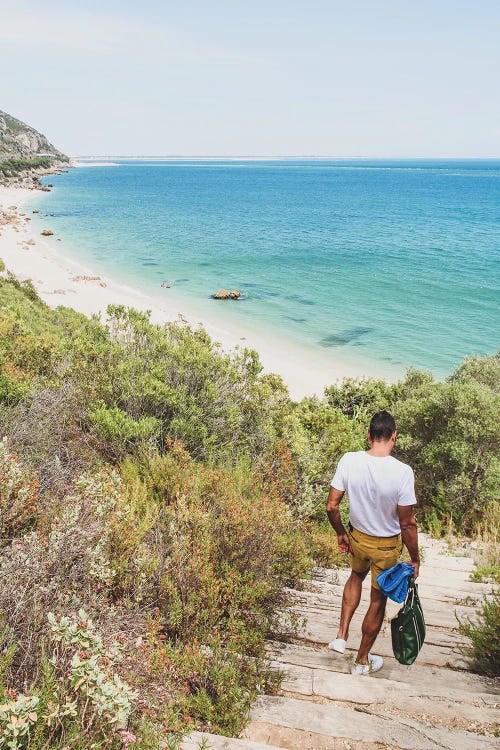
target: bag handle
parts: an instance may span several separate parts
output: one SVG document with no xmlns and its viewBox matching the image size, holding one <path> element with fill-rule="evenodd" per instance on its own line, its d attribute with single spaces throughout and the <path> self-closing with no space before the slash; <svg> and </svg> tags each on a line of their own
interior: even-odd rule
<svg viewBox="0 0 500 750">
<path fill-rule="evenodd" d="M 413 576 L 408 576 L 408 589 L 406 598 L 405 602 L 405 606 L 409 604 L 413 609 L 416 590 L 416 585 L 415 580 Z M 411 603 L 409 601 L 411 596 Z"/>
</svg>

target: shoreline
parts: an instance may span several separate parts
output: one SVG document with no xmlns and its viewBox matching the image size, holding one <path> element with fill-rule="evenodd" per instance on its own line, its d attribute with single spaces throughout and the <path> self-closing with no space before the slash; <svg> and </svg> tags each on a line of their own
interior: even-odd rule
<svg viewBox="0 0 500 750">
<path fill-rule="evenodd" d="M 0 186 L 0 216 L 6 217 L 0 225 L 0 256 L 9 270 L 21 280 L 31 279 L 41 299 L 53 309 L 60 305 L 70 307 L 88 316 L 98 313 L 102 318 L 109 304 L 123 305 L 144 311 L 150 309 L 152 322 L 161 324 L 183 318 L 194 327 L 203 326 L 214 341 L 219 343 L 225 352 L 245 347 L 257 350 L 265 373 L 276 373 L 282 377 L 293 399 L 299 399 L 305 396 L 323 396 L 324 388 L 346 377 L 377 377 L 390 379 L 375 366 L 361 369 L 359 363 L 335 362 L 317 352 L 281 339 L 275 335 L 246 330 L 226 319 L 218 319 L 215 310 L 213 319 L 200 318 L 194 306 L 182 299 L 172 298 L 165 303 L 153 294 L 148 294 L 119 282 L 72 258 L 64 243 L 55 236 L 45 237 L 39 233 L 43 230 L 32 211 L 31 205 L 39 195 L 37 190 L 11 186 Z"/>
</svg>

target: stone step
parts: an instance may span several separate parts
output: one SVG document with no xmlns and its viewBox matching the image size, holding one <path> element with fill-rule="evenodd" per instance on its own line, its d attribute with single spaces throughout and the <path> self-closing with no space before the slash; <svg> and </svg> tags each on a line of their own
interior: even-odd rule
<svg viewBox="0 0 500 750">
<path fill-rule="evenodd" d="M 494 705 L 500 703 L 500 688 L 497 682 L 468 672 L 462 672 L 422 665 L 417 663 L 409 667 L 401 665 L 394 660 L 390 661 L 386 660 L 380 673 L 369 679 L 373 680 L 388 679 L 404 686 L 409 684 L 422 695 L 433 696 L 431 695 L 445 696 L 451 692 L 469 697 L 469 702 L 475 702 L 479 705 Z M 268 655 L 277 663 L 281 663 L 283 670 L 288 666 L 304 667 L 336 674 L 350 674 L 350 658 L 331 651 L 324 647 L 313 647 L 297 644 L 274 642 L 268 644 Z"/>
<path fill-rule="evenodd" d="M 469 603 L 465 602 L 464 606 L 473 606 L 485 596 L 491 594 L 494 587 L 490 584 L 470 582 L 462 578 L 459 586 L 449 587 L 442 583 L 437 583 L 435 578 L 423 583 L 419 576 L 418 583 L 420 599 L 429 601 L 429 607 L 435 601 L 438 608 L 443 603 L 450 604 L 458 595 L 461 602 L 469 596 Z M 308 593 L 341 598 L 345 582 L 339 583 L 331 583 L 327 581 L 311 580 L 302 583 L 297 594 Z M 367 576 L 363 583 L 362 600 L 369 600 L 371 585 L 370 580 Z M 348 576 L 344 576 L 347 581 Z"/>
<path fill-rule="evenodd" d="M 500 694 L 483 693 L 475 692 L 471 694 L 470 690 L 458 689 L 452 684 L 426 683 L 418 679 L 412 679 L 410 674 L 407 682 L 392 680 L 384 674 L 386 669 L 382 669 L 375 679 L 360 682 L 348 672 L 332 672 L 328 670 L 301 666 L 280 661 L 272 661 L 272 667 L 282 673 L 284 678 L 280 688 L 286 693 L 297 693 L 304 696 L 320 696 L 332 700 L 366 704 L 385 702 L 391 703 L 397 698 L 421 698 L 429 703 L 429 711 L 434 700 L 461 703 L 460 711 L 466 710 L 467 705 L 472 707 L 477 716 L 477 704 L 489 711 L 495 711 L 500 702 Z M 489 712 L 483 723 L 490 723 L 496 720 Z M 475 721 L 472 714 L 471 721 Z"/>
<path fill-rule="evenodd" d="M 407 683 L 398 682 L 381 676 L 376 679 L 360 680 L 350 674 L 333 672 L 285 664 L 281 662 L 273 662 L 272 667 L 278 669 L 285 675 L 280 689 L 288 695 L 293 694 L 307 699 L 317 697 L 344 703 L 352 703 L 363 706 L 379 706 L 379 710 L 397 715 L 401 712 L 408 714 L 414 718 L 431 716 L 438 722 L 460 726 L 467 729 L 471 725 L 492 726 L 498 721 L 498 713 L 497 704 L 500 700 L 500 696 L 487 696 L 487 700 L 481 699 L 478 703 L 478 695 L 444 687 L 423 689 L 421 685 L 414 684 L 411 680 Z M 478 717 L 478 707 L 480 707 L 480 721 Z"/>
<path fill-rule="evenodd" d="M 319 736 L 326 740 L 333 738 L 365 743 L 377 743 L 406 750 L 479 750 L 496 747 L 493 739 L 469 732 L 438 727 L 414 719 L 389 716 L 363 708 L 350 708 L 332 703 L 321 704 L 279 696 L 260 696 L 256 701 L 250 713 L 250 723 L 245 731 L 245 736 L 250 739 L 254 739 L 253 726 L 260 733 L 264 724 L 268 726 L 268 742 L 273 742 L 274 727 L 284 727 L 297 733 L 295 749 L 312 747 L 304 743 L 304 732 Z M 326 741 L 325 748 L 335 747 Z M 372 679 L 360 677 L 359 680 Z"/>
<path fill-rule="evenodd" d="M 465 637 L 459 633 L 459 621 L 470 619 L 473 622 L 477 617 L 477 609 L 469 608 L 454 608 L 449 606 L 440 610 L 430 611 L 426 601 L 421 601 L 425 619 L 427 632 L 434 635 L 434 639 L 447 639 L 443 642 L 448 643 L 452 638 L 456 642 L 465 642 Z M 294 609 L 302 618 L 313 619 L 326 625 L 330 625 L 336 631 L 340 619 L 341 601 L 323 602 L 319 604 L 308 602 L 302 598 L 295 604 Z M 351 633 L 360 631 L 362 621 L 368 608 L 368 602 L 361 602 L 352 620 Z M 392 602 L 388 602 L 385 618 L 385 622 L 389 623 L 392 618 L 396 616 L 402 605 Z"/>
<path fill-rule="evenodd" d="M 491 584 L 471 581 L 468 574 L 455 571 L 445 571 L 442 576 L 433 567 L 425 572 L 423 567 L 417 582 L 421 588 L 418 593 L 428 598 L 448 601 L 453 598 L 461 600 L 467 596 L 477 597 L 481 598 L 485 595 L 490 595 L 495 587 Z M 350 574 L 350 569 L 324 569 L 321 574 L 321 580 L 314 580 L 304 585 L 316 585 L 325 590 L 329 587 L 341 592 L 344 584 Z"/>
<path fill-rule="evenodd" d="M 228 738 L 228 737 L 201 732 L 193 732 L 181 742 L 180 750 L 277 750 L 283 750 L 284 745 L 276 746 L 270 745 L 266 743 L 252 741 L 247 739 Z"/>
<path fill-rule="evenodd" d="M 459 585 L 452 588 L 440 583 L 432 582 L 427 583 L 420 590 L 420 577 L 419 580 L 419 595 L 423 601 L 435 601 L 443 604 L 462 605 L 473 607 L 482 602 L 484 596 L 491 596 L 494 587 L 490 584 L 470 582 L 464 579 Z M 331 592 L 341 598 L 344 584 L 335 584 L 319 581 L 307 581 L 304 585 L 305 588 L 311 590 L 318 590 L 324 593 Z M 370 586 L 366 583 L 363 595 L 368 600 Z"/>
<path fill-rule="evenodd" d="M 394 744 L 390 746 L 385 743 L 374 743 L 363 741 L 357 741 L 340 737 L 322 735 L 318 733 L 289 728 L 284 726 L 271 725 L 264 722 L 252 721 L 249 729 L 256 740 L 267 741 L 272 737 L 272 741 L 281 748 L 293 748 L 293 750 L 402 750 Z"/>
<path fill-rule="evenodd" d="M 307 638 L 314 633 L 323 635 L 319 642 L 328 642 L 336 636 L 340 615 L 340 610 L 320 611 L 308 607 L 296 606 L 293 611 L 302 619 L 307 619 L 305 626 L 299 629 L 299 637 Z M 458 630 L 430 625 L 426 619 L 426 643 L 452 649 L 467 645 L 467 639 Z M 361 634 L 361 628 L 366 610 L 360 607 L 351 621 L 349 643 L 352 647 L 356 646 Z M 388 609 L 380 632 L 382 636 L 390 637 L 390 621 L 397 613 L 399 608 L 395 606 Z M 424 617 L 426 618 L 426 612 L 424 608 Z"/>
<path fill-rule="evenodd" d="M 459 626 L 459 621 L 467 618 L 474 619 L 477 615 L 477 603 L 476 599 L 470 606 L 454 605 L 450 602 L 445 603 L 420 596 L 421 601 L 425 616 L 427 626 L 457 630 Z M 339 619 L 342 602 L 342 588 L 335 592 L 303 591 L 295 591 L 291 592 L 297 607 L 309 610 L 318 614 L 324 613 L 331 622 Z M 366 587 L 355 617 L 363 617 L 369 603 L 369 594 Z M 387 606 L 387 618 L 393 618 L 402 605 L 388 599 Z"/>
<path fill-rule="evenodd" d="M 447 632 L 439 632 L 428 629 L 425 642 L 418 656 L 418 663 L 441 667 L 449 667 L 459 669 L 466 668 L 466 663 L 459 650 L 462 641 Z M 311 616 L 308 620 L 305 628 L 299 631 L 298 639 L 306 643 L 326 645 L 336 636 L 336 627 L 332 624 L 323 622 Z M 394 659 L 389 625 L 386 623 L 376 641 L 373 652 L 389 659 Z M 352 637 L 349 642 L 355 644 L 354 648 L 348 648 L 349 652 L 355 653 L 358 639 Z M 307 616 L 307 612 L 299 609 L 297 613 Z M 360 627 L 359 622 L 357 630 L 359 633 Z M 357 623 L 353 622 L 354 628 Z"/>
</svg>

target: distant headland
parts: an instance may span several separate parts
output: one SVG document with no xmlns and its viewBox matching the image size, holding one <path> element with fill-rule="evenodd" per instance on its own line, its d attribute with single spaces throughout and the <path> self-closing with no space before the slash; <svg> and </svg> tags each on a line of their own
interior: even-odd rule
<svg viewBox="0 0 500 750">
<path fill-rule="evenodd" d="M 42 186 L 40 180 L 42 176 L 61 172 L 71 165 L 70 158 L 60 151 L 42 134 L 32 127 L 0 109 L 0 184 L 35 189 L 50 190 L 48 186 Z"/>
</svg>

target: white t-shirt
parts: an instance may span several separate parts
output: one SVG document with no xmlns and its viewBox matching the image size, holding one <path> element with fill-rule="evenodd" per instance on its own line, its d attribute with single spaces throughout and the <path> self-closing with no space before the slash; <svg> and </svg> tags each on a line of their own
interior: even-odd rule
<svg viewBox="0 0 500 750">
<path fill-rule="evenodd" d="M 391 456 L 377 457 L 362 451 L 345 453 L 339 462 L 331 484 L 334 488 L 348 493 L 350 508 L 350 522 L 354 528 L 369 535 L 381 537 L 395 536 L 401 532 L 397 510 L 398 505 L 407 506 L 416 504 L 413 471 L 410 466 Z"/>
</svg>

